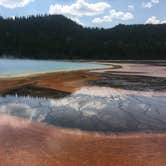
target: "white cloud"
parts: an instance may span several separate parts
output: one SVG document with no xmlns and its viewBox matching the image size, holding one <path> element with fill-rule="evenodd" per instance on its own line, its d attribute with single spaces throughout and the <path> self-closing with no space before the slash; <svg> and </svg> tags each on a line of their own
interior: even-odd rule
<svg viewBox="0 0 166 166">
<path fill-rule="evenodd" d="M 130 10 L 134 10 L 135 8 L 135 6 L 133 5 L 128 5 L 128 7 Z"/>
<path fill-rule="evenodd" d="M 83 26 L 85 25 L 80 21 L 80 19 L 76 17 L 75 17 L 69 17 L 70 19 L 79 24 Z"/>
<path fill-rule="evenodd" d="M 146 24 L 165 24 L 166 22 L 166 20 L 161 20 L 155 16 L 153 16 L 149 18 L 148 19 L 145 23 Z"/>
<path fill-rule="evenodd" d="M 27 5 L 28 4 L 34 0 L 0 0 L 0 6 L 2 6 L 6 8 L 15 9 L 13 8 L 23 7 Z"/>
<path fill-rule="evenodd" d="M 125 12 L 113 10 L 111 10 L 109 14 L 109 15 L 98 18 L 93 19 L 92 22 L 93 23 L 99 23 L 97 24 L 105 22 L 110 22 L 114 19 L 123 20 L 124 21 L 129 20 L 134 18 L 134 15 L 133 14 L 129 12 Z"/>
<path fill-rule="evenodd" d="M 156 4 L 160 2 L 160 0 L 151 0 L 152 3 L 156 3 Z"/>
<path fill-rule="evenodd" d="M 143 4 L 142 4 L 144 8 L 152 8 L 153 4 L 150 2 L 146 2 L 148 3 L 143 2 Z"/>
<path fill-rule="evenodd" d="M 77 0 L 76 2 L 70 5 L 53 4 L 50 6 L 49 11 L 50 14 L 60 14 L 73 16 L 77 17 L 88 16 L 92 16 L 100 14 L 102 14 L 106 9 L 111 7 L 111 5 L 105 2 L 102 2 L 90 3 L 86 0 Z"/>
<path fill-rule="evenodd" d="M 152 0 L 148 2 L 143 2 L 142 5 L 144 8 L 151 8 L 156 4 L 160 3 L 160 0 Z"/>
</svg>

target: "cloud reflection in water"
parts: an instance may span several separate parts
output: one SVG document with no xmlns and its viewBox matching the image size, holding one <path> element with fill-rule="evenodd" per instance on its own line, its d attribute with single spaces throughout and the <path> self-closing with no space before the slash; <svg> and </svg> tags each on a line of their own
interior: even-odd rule
<svg viewBox="0 0 166 166">
<path fill-rule="evenodd" d="M 50 99 L 42 98 L 24 97 L 12 96 L 0 97 L 0 113 L 6 114 L 23 118 L 36 121 L 54 125 L 59 126 L 70 128 L 76 128 L 84 130 L 96 131 L 111 132 L 144 131 L 157 131 L 159 132 L 166 131 L 166 97 L 164 96 L 138 95 L 134 93 L 130 94 L 120 93 L 119 91 L 111 90 L 111 88 L 105 88 L 105 89 L 94 87 L 85 87 L 78 91 L 67 97 L 60 99 Z"/>
</svg>

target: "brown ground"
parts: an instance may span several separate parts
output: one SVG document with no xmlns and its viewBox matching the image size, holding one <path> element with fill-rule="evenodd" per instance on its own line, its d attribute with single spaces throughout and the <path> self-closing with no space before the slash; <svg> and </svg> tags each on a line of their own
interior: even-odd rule
<svg viewBox="0 0 166 166">
<path fill-rule="evenodd" d="M 130 135 L 108 136 L 103 136 L 93 133 L 89 133 L 59 129 L 52 127 L 45 126 L 41 124 L 33 123 L 15 118 L 1 115 L 0 118 L 0 166 L 20 166 L 86 166 L 166 166 L 166 134 L 143 134 L 139 133 Z M 11 89 L 20 87 L 31 84 L 37 87 L 53 89 L 68 92 L 73 92 L 83 86 L 88 81 L 96 80 L 99 76 L 96 72 L 80 71 L 76 71 L 72 72 L 63 72 L 48 74 L 42 74 L 44 75 L 22 78 L 4 79 L 0 78 L 0 94 Z M 153 71 L 149 70 L 152 66 L 149 65 L 148 70 L 141 65 L 141 73 L 138 75 L 147 75 L 146 71 L 152 76 L 157 75 L 165 78 L 166 73 L 164 73 L 165 68 L 160 66 L 153 67 Z M 117 71 L 121 74 L 126 71 L 127 74 L 135 68 L 133 75 L 135 75 L 135 72 L 139 72 L 135 66 L 128 65 L 124 65 L 124 69 L 120 69 Z M 158 68 L 160 71 L 154 70 Z M 104 71 L 100 70 L 99 73 Z"/>
<path fill-rule="evenodd" d="M 53 90 L 57 90 L 67 92 L 72 92 L 78 89 L 82 86 L 83 86 L 85 82 L 89 80 L 93 80 L 97 79 L 97 78 L 96 74 L 88 72 L 89 71 L 74 71 L 72 72 L 61 72 L 46 74 L 25 77 L 15 78 L 5 79 L 7 78 L 0 78 L 0 93 L 3 93 L 8 90 L 15 88 L 21 87 L 26 85 L 31 84 L 37 87 L 44 88 L 48 88 Z"/>
<path fill-rule="evenodd" d="M 5 116 L 0 116 L 0 165 L 5 166 L 65 166 L 166 166 L 166 134 L 138 134 L 113 136 L 103 136 L 98 134 L 92 133 L 85 133 L 77 131 L 73 131 L 61 129 L 45 126 L 40 124 L 34 123 L 11 117 Z"/>
<path fill-rule="evenodd" d="M 41 97 L 44 95 L 51 98 L 50 93 L 51 89 L 56 91 L 53 93 L 61 92 L 70 93 L 74 92 L 82 87 L 86 85 L 93 85 L 116 88 L 123 90 L 127 89 L 128 90 L 150 91 L 154 91 L 158 93 L 157 91 L 163 92 L 166 91 L 166 62 L 162 63 L 162 66 L 159 62 L 157 63 L 146 63 L 148 64 L 140 63 L 136 64 L 130 63 L 118 63 L 112 62 L 113 68 L 108 69 L 88 70 L 84 70 L 68 72 L 61 72 L 46 74 L 37 75 L 24 77 L 12 78 L 0 78 L 0 94 L 12 94 L 14 90 L 14 92 L 19 91 L 18 94 L 26 95 L 26 90 L 28 95 L 35 96 L 35 92 L 33 89 L 37 89 L 38 91 L 42 92 Z M 31 94 L 30 90 L 32 86 L 32 92 Z M 20 91 L 24 88 L 23 92 Z M 49 94 L 47 94 L 47 89 L 48 91 Z M 37 92 L 36 96 L 39 94 Z M 109 64 L 111 63 L 106 63 Z"/>
</svg>

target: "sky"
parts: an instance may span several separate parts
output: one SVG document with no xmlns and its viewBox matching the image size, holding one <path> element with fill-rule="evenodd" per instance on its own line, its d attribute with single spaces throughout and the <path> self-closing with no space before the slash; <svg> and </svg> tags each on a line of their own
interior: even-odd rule
<svg viewBox="0 0 166 166">
<path fill-rule="evenodd" d="M 166 23 L 166 0 L 0 0 L 0 15 L 6 18 L 6 17 L 25 16 L 41 14 L 60 14 L 64 15 L 69 18 L 84 26 L 89 27 L 102 27 L 107 28 L 112 27 L 118 24 L 161 24 Z"/>
</svg>

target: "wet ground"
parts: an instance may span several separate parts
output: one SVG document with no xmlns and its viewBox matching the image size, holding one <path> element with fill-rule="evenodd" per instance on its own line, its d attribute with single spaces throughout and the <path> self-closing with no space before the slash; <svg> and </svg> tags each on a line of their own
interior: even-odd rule
<svg viewBox="0 0 166 166">
<path fill-rule="evenodd" d="M 111 89 L 106 88 L 97 89 L 101 91 L 102 91 L 102 95 L 95 95 L 96 88 L 92 88 L 88 91 L 93 94 L 84 94 L 89 89 L 84 88 L 79 91 L 77 91 L 73 94 L 68 96 L 61 99 L 48 99 L 27 97 L 9 96 L 4 97 L 0 97 L 0 113 L 14 116 L 53 125 L 68 128 L 72 128 L 90 131 L 107 132 L 107 133 L 114 132 L 116 133 L 121 132 L 125 133 L 126 132 L 166 132 L 166 97 L 162 96 L 145 96 L 137 94 L 130 94 L 126 95 L 106 93 L 104 96 L 104 91 L 110 91 Z"/>
<path fill-rule="evenodd" d="M 2 158 L 2 165 L 7 165 L 5 162 L 11 163 L 10 157 L 14 159 L 16 165 L 22 161 L 21 157 L 26 159 L 27 166 L 31 157 L 34 165 L 88 165 L 118 165 L 131 166 L 135 165 L 146 166 L 154 165 L 155 166 L 166 164 L 165 156 L 166 136 L 165 137 L 166 127 L 166 62 L 162 61 L 144 62 L 102 62 L 115 67 L 108 69 L 104 69 L 55 73 L 9 79 L 7 78 L 0 79 L 0 111 L 1 115 L 0 132 L 2 136 L 2 140 L 0 139 Z M 15 146 L 15 151 L 9 152 L 5 150 L 14 148 L 14 140 L 17 142 Z M 48 139 L 41 140 L 40 138 L 46 137 Z M 33 158 L 30 152 L 36 156 Z M 22 120 L 15 118 L 16 117 L 21 118 Z M 4 141 L 5 145 L 2 145 Z"/>
<path fill-rule="evenodd" d="M 48 166 L 93 166 L 106 166 L 110 165 L 119 166 L 165 166 L 166 160 L 165 156 L 166 152 L 166 134 L 140 134 L 114 135 L 106 136 L 95 133 L 91 133 L 76 131 L 66 130 L 58 128 L 42 125 L 39 123 L 33 123 L 29 121 L 26 121 L 9 116 L 1 116 L 0 125 L 0 165 L 5 166 Z"/>
</svg>

